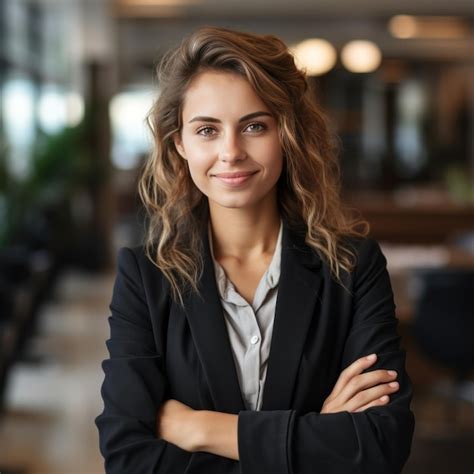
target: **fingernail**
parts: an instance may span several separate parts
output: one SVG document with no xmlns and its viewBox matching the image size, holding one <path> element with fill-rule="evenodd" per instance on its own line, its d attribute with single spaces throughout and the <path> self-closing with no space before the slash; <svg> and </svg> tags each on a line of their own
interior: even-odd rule
<svg viewBox="0 0 474 474">
<path fill-rule="evenodd" d="M 393 370 L 388 370 L 387 373 L 392 376 L 397 375 L 397 372 Z"/>
<path fill-rule="evenodd" d="M 375 360 L 376 356 L 375 352 L 374 354 L 372 354 L 366 357 L 367 360 L 371 361 Z"/>
<path fill-rule="evenodd" d="M 381 401 L 385 401 L 388 400 L 388 396 L 386 395 L 382 396 L 380 399 Z"/>
<path fill-rule="evenodd" d="M 393 387 L 397 387 L 398 385 L 398 383 L 396 382 L 393 382 L 389 383 L 389 386 Z"/>
</svg>

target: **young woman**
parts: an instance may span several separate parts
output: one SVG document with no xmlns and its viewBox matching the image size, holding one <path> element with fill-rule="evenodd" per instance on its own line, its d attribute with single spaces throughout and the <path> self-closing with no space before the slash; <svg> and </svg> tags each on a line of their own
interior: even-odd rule
<svg viewBox="0 0 474 474">
<path fill-rule="evenodd" d="M 105 377 L 102 388 L 104 410 L 96 419 L 107 473 L 234 473 L 250 474 L 325 473 L 399 473 L 409 456 L 415 419 L 410 409 L 412 386 L 405 370 L 405 352 L 400 347 L 391 284 L 380 245 L 368 235 L 368 223 L 352 219 L 341 204 L 335 143 L 322 112 L 315 104 L 304 74 L 296 66 L 284 42 L 273 36 L 261 36 L 206 26 L 193 32 L 163 58 L 157 75 L 161 92 L 148 118 L 155 139 L 153 152 L 145 166 L 138 189 L 150 217 L 145 245 L 119 250 L 118 271 L 111 304 L 109 358 L 103 362 Z"/>
</svg>

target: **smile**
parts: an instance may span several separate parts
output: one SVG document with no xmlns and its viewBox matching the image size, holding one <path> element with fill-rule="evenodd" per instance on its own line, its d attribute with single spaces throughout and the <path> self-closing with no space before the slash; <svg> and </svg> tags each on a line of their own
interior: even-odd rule
<svg viewBox="0 0 474 474">
<path fill-rule="evenodd" d="M 252 173 L 242 173 L 226 174 L 226 176 L 218 175 L 214 175 L 215 178 L 229 186 L 234 187 L 239 186 L 247 181 L 259 171 L 256 171 Z"/>
</svg>

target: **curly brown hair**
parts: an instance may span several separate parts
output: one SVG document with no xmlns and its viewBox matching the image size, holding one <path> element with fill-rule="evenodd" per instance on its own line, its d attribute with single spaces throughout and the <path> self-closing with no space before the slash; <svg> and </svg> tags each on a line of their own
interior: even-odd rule
<svg viewBox="0 0 474 474">
<path fill-rule="evenodd" d="M 364 237 L 369 233 L 369 224 L 343 205 L 340 195 L 340 172 L 338 158 L 338 139 L 330 130 L 328 119 L 317 104 L 305 73 L 297 68 L 291 52 L 282 40 L 272 35 L 259 35 L 210 26 L 204 26 L 192 32 L 175 48 L 165 54 L 156 69 L 160 93 L 149 113 L 147 119 L 154 141 L 153 151 L 144 165 L 139 182 L 139 193 L 148 217 L 145 246 L 147 256 L 163 273 L 171 285 L 173 298 L 183 304 L 182 295 L 185 285 L 198 292 L 198 282 L 203 269 L 202 252 L 202 234 L 209 217 L 208 199 L 194 184 L 185 161 L 179 156 L 172 137 L 181 131 L 183 102 L 187 89 L 194 78 L 203 71 L 223 71 L 237 74 L 246 79 L 277 119 L 280 140 L 284 158 L 283 169 L 277 185 L 279 211 L 290 227 L 304 231 L 306 243 L 316 251 L 328 264 L 335 279 L 340 282 L 341 270 L 352 271 L 355 264 L 355 255 L 342 237 L 350 235 Z"/>
</svg>

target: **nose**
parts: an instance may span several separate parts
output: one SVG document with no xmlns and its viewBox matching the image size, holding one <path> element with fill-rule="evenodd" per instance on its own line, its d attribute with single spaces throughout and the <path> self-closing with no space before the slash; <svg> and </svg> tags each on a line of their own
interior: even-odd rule
<svg viewBox="0 0 474 474">
<path fill-rule="evenodd" d="M 221 161 L 228 162 L 232 162 L 244 159 L 246 157 L 246 153 L 241 144 L 238 136 L 234 133 L 228 133 L 225 137 L 222 144 L 219 157 Z"/>
</svg>

